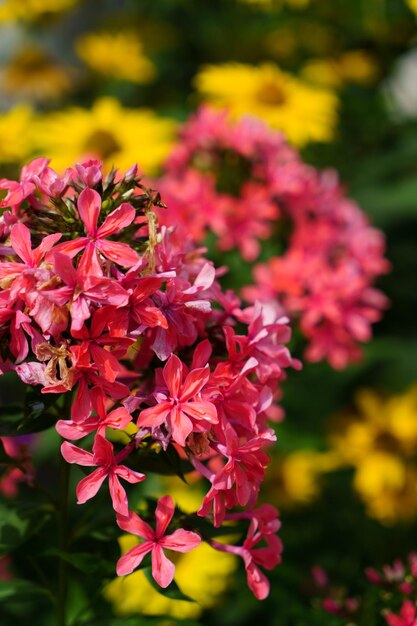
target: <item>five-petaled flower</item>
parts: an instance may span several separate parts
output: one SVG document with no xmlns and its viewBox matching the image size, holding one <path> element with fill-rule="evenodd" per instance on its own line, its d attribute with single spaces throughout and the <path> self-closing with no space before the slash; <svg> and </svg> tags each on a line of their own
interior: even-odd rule
<svg viewBox="0 0 417 626">
<path fill-rule="evenodd" d="M 117 572 L 119 576 L 130 574 L 135 568 L 139 566 L 145 556 L 151 551 L 152 557 L 152 574 L 154 579 L 162 588 L 166 588 L 173 580 L 175 570 L 175 566 L 165 555 L 163 549 L 171 550 L 184 553 L 192 550 L 200 545 L 201 539 L 197 533 L 179 528 L 167 536 L 166 531 L 174 513 L 174 502 L 170 496 L 165 496 L 159 499 L 155 512 L 156 522 L 156 527 L 155 531 L 135 513 L 130 510 L 128 516 L 117 515 L 117 522 L 121 529 L 145 539 L 145 541 L 130 550 L 120 558 L 117 564 Z"/>
</svg>

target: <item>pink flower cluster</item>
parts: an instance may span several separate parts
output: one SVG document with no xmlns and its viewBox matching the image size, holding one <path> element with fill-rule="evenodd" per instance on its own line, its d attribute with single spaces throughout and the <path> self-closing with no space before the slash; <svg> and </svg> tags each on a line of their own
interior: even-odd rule
<svg viewBox="0 0 417 626">
<path fill-rule="evenodd" d="M 104 178 L 100 162 L 90 161 L 75 166 L 59 176 L 42 157 L 24 167 L 19 182 L 0 180 L 2 216 L 0 222 L 0 337 L 2 351 L 1 372 L 14 371 L 25 384 L 40 386 L 43 394 L 65 394 L 67 414 L 62 415 L 62 402 L 56 410 L 56 429 L 65 440 L 83 440 L 81 447 L 65 441 L 61 452 L 66 462 L 95 469 L 78 483 L 77 496 L 80 504 L 92 499 L 107 480 L 119 528 L 138 535 L 145 541 L 118 560 L 117 571 L 122 575 L 131 572 L 150 552 L 154 579 L 165 588 L 172 580 L 175 567 L 164 554 L 164 550 L 189 551 L 206 538 L 201 516 L 219 526 L 225 521 L 247 520 L 249 529 L 242 546 L 215 545 L 220 549 L 242 555 L 251 588 L 259 599 L 267 595 L 268 583 L 259 566 L 270 569 L 280 561 L 281 544 L 275 534 L 279 527 L 277 511 L 269 506 L 255 507 L 269 458 L 264 450 L 276 440 L 274 431 L 268 426 L 278 385 L 288 367 L 299 367 L 285 346 L 290 337 L 287 317 L 275 316 L 260 303 L 244 308 L 233 292 L 222 293 L 213 265 L 186 238 L 173 240 L 167 227 L 156 228 L 154 209 L 160 196 L 141 185 L 135 166 L 123 176 L 113 171 Z M 157 450 L 161 458 L 170 450 L 210 482 L 192 530 L 168 528 L 175 514 L 174 502 L 167 495 L 156 504 L 156 530 L 130 509 L 124 483 L 137 484 L 148 477 L 141 469 L 141 458 Z M 111 440 L 111 429 L 123 431 L 129 426 L 132 433 L 126 446 Z"/>
<path fill-rule="evenodd" d="M 408 556 L 407 562 L 398 559 L 391 565 L 384 565 L 380 572 L 374 568 L 366 568 L 365 573 L 368 581 L 381 589 L 380 601 L 381 607 L 380 611 L 388 626 L 417 626 L 417 554 L 411 552 Z M 351 623 L 353 618 L 357 618 L 360 623 L 361 609 L 370 610 L 366 599 L 360 600 L 346 596 L 345 590 L 332 587 L 327 574 L 321 566 L 314 566 L 311 571 L 316 591 L 322 595 L 321 606 L 328 613 L 347 620 Z M 392 605 L 399 606 L 399 611 L 392 609 Z M 376 607 L 375 597 L 373 596 L 372 605 Z"/>
<path fill-rule="evenodd" d="M 335 172 L 329 171 L 320 172 L 303 162 L 298 153 L 288 145 L 281 135 L 269 129 L 261 121 L 248 117 L 232 123 L 225 112 L 203 107 L 184 126 L 178 143 L 166 164 L 164 174 L 157 185 L 170 212 L 159 211 L 163 224 L 176 226 L 177 237 L 191 232 L 196 241 L 202 241 L 209 231 L 217 235 L 217 245 L 222 250 L 238 249 L 245 260 L 252 262 L 258 258 L 261 249 L 260 240 L 271 239 L 276 252 L 267 262 L 254 267 L 255 286 L 244 289 L 245 298 L 269 303 L 299 321 L 300 328 L 307 340 L 306 359 L 315 362 L 325 359 L 335 368 L 341 368 L 361 357 L 359 343 L 370 340 L 372 324 L 380 319 L 382 310 L 388 305 L 385 296 L 373 287 L 375 280 L 390 268 L 384 256 L 384 239 L 382 233 L 372 227 L 359 207 L 345 196 Z"/>
</svg>

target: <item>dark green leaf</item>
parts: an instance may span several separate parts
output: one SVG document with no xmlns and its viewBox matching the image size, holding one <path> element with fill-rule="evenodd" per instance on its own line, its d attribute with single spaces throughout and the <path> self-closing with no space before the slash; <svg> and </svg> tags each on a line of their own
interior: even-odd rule
<svg viewBox="0 0 417 626">
<path fill-rule="evenodd" d="M 196 602 L 192 598 L 182 593 L 177 584 L 173 580 L 168 587 L 164 588 L 160 587 L 155 581 L 152 575 L 152 571 L 150 567 L 145 567 L 143 570 L 146 577 L 149 582 L 156 591 L 162 595 L 170 599 L 175 600 L 179 600 L 189 602 Z"/>
</svg>

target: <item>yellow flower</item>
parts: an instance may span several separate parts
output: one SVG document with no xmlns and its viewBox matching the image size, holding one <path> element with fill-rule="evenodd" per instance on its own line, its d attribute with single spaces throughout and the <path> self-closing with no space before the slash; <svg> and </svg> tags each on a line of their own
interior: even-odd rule
<svg viewBox="0 0 417 626">
<path fill-rule="evenodd" d="M 409 7 L 417 16 L 417 0 L 406 0 Z"/>
<path fill-rule="evenodd" d="M 338 99 L 332 91 L 319 87 L 313 87 L 280 70 L 276 65 L 266 63 L 257 67 L 238 63 L 230 63 L 216 66 L 208 66 L 202 69 L 195 79 L 195 83 L 200 94 L 216 106 L 228 108 L 233 116 L 238 117 L 247 114 L 258 116 L 271 126 L 284 132 L 291 143 L 301 146 L 311 141 L 328 141 L 332 139 L 337 117 Z"/>
<path fill-rule="evenodd" d="M 12 95 L 42 101 L 47 101 L 58 98 L 72 89 L 72 69 L 54 63 L 42 49 L 31 45 L 20 50 L 3 70 L 3 82 L 4 90 Z"/>
<path fill-rule="evenodd" d="M 332 453 L 323 453 L 310 450 L 299 450 L 285 456 L 280 465 L 277 473 L 272 478 L 274 484 L 270 486 L 271 490 L 274 489 L 278 506 L 290 507 L 308 504 L 316 499 L 320 493 L 320 479 L 322 474 L 328 472 L 332 471 L 337 468 L 339 464 L 338 457 Z M 275 488 L 278 484 L 278 490 Z"/>
<path fill-rule="evenodd" d="M 23 163 L 31 153 L 32 148 L 31 127 L 33 116 L 30 106 L 20 105 L 5 113 L 0 113 L 0 163 Z"/>
<path fill-rule="evenodd" d="M 378 75 L 378 68 L 373 58 L 367 52 L 360 50 L 346 52 L 337 59 L 323 59 L 310 61 L 303 69 L 303 76 L 311 82 L 325 86 L 337 88 L 348 82 L 366 86 L 374 83 Z"/>
<path fill-rule="evenodd" d="M 333 449 L 340 457 L 341 461 L 355 467 L 354 487 L 365 503 L 369 514 L 384 523 L 392 523 L 401 519 L 414 519 L 417 515 L 417 467 L 415 461 L 417 449 L 417 386 L 413 386 L 404 393 L 385 398 L 369 390 L 359 391 L 356 400 L 360 415 L 352 417 L 347 416 L 339 422 L 330 439 Z"/>
<path fill-rule="evenodd" d="M 403 459 L 391 454 L 382 452 L 376 452 L 366 457 L 358 467 L 354 479 L 354 487 L 365 503 L 369 515 L 386 524 L 391 524 L 401 520 L 410 521 L 416 518 L 417 512 L 417 471 L 411 464 L 405 463 Z"/>
<path fill-rule="evenodd" d="M 152 111 L 145 109 L 125 109 L 115 98 L 103 98 L 96 101 L 90 110 L 77 107 L 45 115 L 38 123 L 35 130 L 39 154 L 46 154 L 52 161 L 52 166 L 60 171 L 83 158 L 93 157 L 102 159 L 107 168 L 114 164 L 121 170 L 129 168 L 132 164 L 137 163 L 145 174 L 153 174 L 166 157 L 172 146 L 175 124 L 172 120 L 158 118 Z"/>
<path fill-rule="evenodd" d="M 27 21 L 42 19 L 61 12 L 67 10 L 77 4 L 78 0 L 5 0 L 0 7 L 0 22 Z"/>
<path fill-rule="evenodd" d="M 237 564 L 236 557 L 215 550 L 204 543 L 190 553 L 170 555 L 176 564 L 175 580 L 183 593 L 195 600 L 195 602 L 172 600 L 161 594 L 149 583 L 144 573 L 140 570 L 126 577 L 121 577 L 114 580 L 105 588 L 104 595 L 113 605 L 115 611 L 118 615 L 141 614 L 151 616 L 165 615 L 180 619 L 198 618 L 203 609 L 209 608 L 217 604 L 221 598 L 222 593 L 226 590 Z M 137 542 L 133 536 L 123 536 L 120 541 L 121 547 L 123 553 L 133 547 Z"/>
<path fill-rule="evenodd" d="M 120 32 L 118 33 L 106 33 L 88 34 L 78 39 L 75 46 L 77 54 L 84 62 L 88 66 L 96 72 L 112 78 L 129 81 L 136 83 L 145 83 L 150 81 L 156 76 L 155 65 L 144 55 L 142 43 L 135 32 Z"/>
</svg>

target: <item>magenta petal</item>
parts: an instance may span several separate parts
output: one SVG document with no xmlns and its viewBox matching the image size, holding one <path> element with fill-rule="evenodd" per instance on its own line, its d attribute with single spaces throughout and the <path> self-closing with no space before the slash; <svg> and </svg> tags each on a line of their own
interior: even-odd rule
<svg viewBox="0 0 417 626">
<path fill-rule="evenodd" d="M 128 502 L 126 493 L 114 471 L 111 471 L 109 475 L 109 488 L 112 501 L 113 509 L 118 513 L 123 516 L 128 516 Z"/>
<path fill-rule="evenodd" d="M 161 403 L 149 408 L 142 410 L 137 421 L 137 426 L 148 426 L 155 427 L 160 425 L 165 422 L 171 411 L 172 405 L 168 402 L 161 402 Z"/>
<path fill-rule="evenodd" d="M 27 265 L 31 266 L 33 262 L 33 255 L 31 247 L 31 241 L 30 232 L 28 228 L 22 223 L 18 223 L 13 226 L 11 230 L 11 234 L 10 238 L 13 249 L 16 253 Z"/>
<path fill-rule="evenodd" d="M 186 439 L 193 429 L 193 425 L 191 421 L 182 410 L 175 406 L 171 411 L 169 419 L 169 423 L 172 433 L 172 437 L 179 445 L 184 446 Z"/>
<path fill-rule="evenodd" d="M 159 499 L 157 505 L 155 513 L 156 521 L 156 536 L 160 539 L 164 535 L 167 528 L 173 516 L 175 508 L 174 502 L 171 496 L 167 495 Z"/>
<path fill-rule="evenodd" d="M 135 210 L 131 204 L 123 203 L 120 207 L 116 208 L 113 212 L 108 215 L 105 220 L 96 233 L 97 238 L 105 238 L 118 232 L 131 224 L 135 217 Z"/>
<path fill-rule="evenodd" d="M 120 528 L 125 531 L 143 538 L 149 541 L 153 541 L 155 537 L 155 534 L 152 528 L 145 522 L 135 513 L 132 511 L 128 511 L 128 514 L 124 516 L 117 515 L 117 523 Z"/>
<path fill-rule="evenodd" d="M 249 561 L 246 565 L 247 581 L 249 587 L 257 599 L 262 600 L 266 598 L 269 594 L 270 586 L 268 579 L 266 577 L 261 571 L 253 562 L 254 561 Z"/>
<path fill-rule="evenodd" d="M 78 504 L 82 504 L 96 495 L 108 474 L 107 468 L 100 467 L 80 481 L 76 489 Z"/>
<path fill-rule="evenodd" d="M 208 421 L 212 423 L 218 423 L 217 410 L 214 404 L 207 402 L 188 402 L 181 405 L 181 410 L 185 413 L 192 418 L 196 420 L 204 420 Z"/>
<path fill-rule="evenodd" d="M 141 482 L 146 479 L 146 475 L 142 473 L 133 470 L 123 465 L 119 465 L 114 468 L 115 474 L 124 480 L 132 484 L 137 484 L 135 483 Z"/>
<path fill-rule="evenodd" d="M 120 265 L 127 267 L 132 267 L 139 261 L 139 257 L 136 251 L 132 249 L 129 245 L 121 242 L 108 241 L 100 238 L 96 243 L 96 246 L 105 257 Z"/>
<path fill-rule="evenodd" d="M 163 537 L 160 541 L 161 546 L 167 549 L 184 553 L 193 550 L 201 544 L 201 537 L 196 533 L 182 529 L 178 529 L 170 535 Z"/>
<path fill-rule="evenodd" d="M 100 435 L 97 434 L 95 437 L 93 447 L 94 460 L 96 465 L 112 465 L 114 461 L 113 446 L 109 441 Z"/>
<path fill-rule="evenodd" d="M 101 196 L 97 191 L 87 188 L 86 188 L 79 195 L 77 207 L 81 218 L 85 225 L 87 235 L 92 235 L 96 233 L 98 217 L 101 209 Z"/>
<path fill-rule="evenodd" d="M 201 368 L 193 370 L 187 375 L 183 384 L 180 400 L 184 402 L 192 398 L 201 391 L 209 379 L 210 373 L 208 365 L 206 368 Z"/>
<path fill-rule="evenodd" d="M 92 454 L 68 442 L 64 442 L 61 447 L 61 451 L 62 455 L 67 462 L 73 464 L 73 463 L 84 466 L 95 466 L 96 464 Z"/>
<path fill-rule="evenodd" d="M 148 541 L 135 547 L 130 550 L 118 560 L 116 568 L 117 574 L 118 576 L 122 576 L 130 574 L 135 568 L 139 566 L 143 559 L 152 549 L 152 543 Z"/>
<path fill-rule="evenodd" d="M 153 577 L 160 587 L 165 588 L 172 582 L 174 576 L 175 568 L 174 564 L 166 557 L 161 547 L 157 544 L 154 544 L 152 551 L 152 573 Z"/>
<path fill-rule="evenodd" d="M 172 353 L 163 369 L 163 377 L 172 397 L 177 397 L 179 393 L 180 388 L 182 379 L 183 365 L 180 359 Z"/>
</svg>

